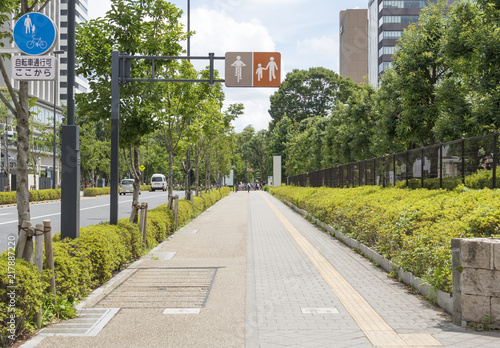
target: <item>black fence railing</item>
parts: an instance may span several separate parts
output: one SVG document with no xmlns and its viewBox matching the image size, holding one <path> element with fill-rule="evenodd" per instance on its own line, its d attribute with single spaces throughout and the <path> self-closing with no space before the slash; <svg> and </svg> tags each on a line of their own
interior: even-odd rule
<svg viewBox="0 0 500 348">
<path fill-rule="evenodd" d="M 488 187 L 493 188 L 500 187 L 500 182 L 497 182 L 497 170 L 499 149 L 498 132 L 487 135 L 462 139 L 392 154 L 380 157 L 287 177 L 287 184 L 299 186 L 322 187 L 354 187 L 368 185 L 395 186 L 409 187 L 446 188 L 451 189 L 462 183 L 466 184 L 466 178 L 479 172 L 480 169 L 489 169 L 489 171 L 483 171 L 484 175 L 479 175 L 474 182 L 476 188 Z"/>
</svg>

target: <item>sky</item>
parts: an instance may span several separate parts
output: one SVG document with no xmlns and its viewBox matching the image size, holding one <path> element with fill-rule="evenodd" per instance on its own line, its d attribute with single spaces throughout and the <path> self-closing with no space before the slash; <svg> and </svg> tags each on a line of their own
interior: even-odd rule
<svg viewBox="0 0 500 348">
<path fill-rule="evenodd" d="M 281 79 L 284 80 L 287 74 L 295 69 L 306 70 L 313 67 L 324 67 L 339 73 L 339 12 L 348 9 L 367 9 L 368 0 L 190 0 L 190 29 L 196 32 L 190 41 L 191 56 L 207 56 L 210 52 L 218 56 L 224 56 L 226 52 L 279 52 L 281 56 Z M 252 125 L 256 131 L 267 128 L 271 119 L 268 112 L 270 105 L 270 96 L 276 92 L 278 88 L 248 87 L 224 87 L 225 97 L 223 111 L 232 103 L 244 103 L 245 113 L 233 122 L 236 132 L 241 132 L 247 125 Z M 111 0 L 89 0 L 89 19 L 104 17 L 111 5 Z M 187 27 L 187 0 L 170 0 L 184 12 L 181 22 Z M 216 61 L 215 69 L 219 70 L 221 77 L 225 74 L 223 61 Z M 200 69 L 209 64 L 207 59 L 195 67 Z"/>
</svg>

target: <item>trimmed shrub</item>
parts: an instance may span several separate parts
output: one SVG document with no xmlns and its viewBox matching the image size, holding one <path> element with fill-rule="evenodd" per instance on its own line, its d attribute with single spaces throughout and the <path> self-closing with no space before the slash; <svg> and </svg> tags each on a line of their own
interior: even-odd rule
<svg viewBox="0 0 500 348">
<path fill-rule="evenodd" d="M 86 197 L 94 197 L 100 195 L 109 195 L 110 193 L 110 187 L 105 187 L 103 188 L 85 188 L 84 190 L 84 194 L 82 194 Z"/>
<path fill-rule="evenodd" d="M 117 225 L 111 225 L 107 223 L 81 228 L 79 238 L 61 240 L 61 233 L 53 235 L 54 270 L 56 283 L 57 298 L 62 303 L 69 304 L 88 295 L 91 289 L 107 281 L 113 273 L 119 270 L 126 264 L 135 260 L 144 254 L 145 250 L 142 245 L 142 239 L 138 225 L 128 222 L 128 219 L 121 219 Z M 34 323 L 35 314 L 42 304 L 46 306 L 51 306 L 50 296 L 43 292 L 49 289 L 48 271 L 42 277 L 34 265 L 29 264 L 23 260 L 13 258 L 9 259 L 6 251 L 0 255 L 0 342 L 4 347 L 14 343 L 15 339 L 35 330 Z M 147 236 L 148 242 L 147 249 L 162 241 L 173 232 L 173 211 L 166 209 L 168 205 L 164 204 L 148 212 Z M 193 205 L 199 210 L 203 201 L 200 197 L 195 204 L 185 200 L 179 200 L 179 226 L 187 223 L 193 216 L 195 211 Z M 15 261 L 15 281 L 16 289 L 14 302 L 15 310 L 9 310 L 10 299 L 8 291 L 10 268 Z M 15 314 L 16 319 L 14 325 L 14 340 L 10 340 L 10 314 Z M 56 194 L 60 195 L 60 190 L 47 190 L 49 196 Z M 220 191 L 223 196 L 229 194 L 229 189 Z M 10 195 L 15 197 L 15 192 L 8 192 L 0 197 Z M 33 196 L 40 196 L 39 190 L 34 192 Z M 87 189 L 94 195 L 96 189 Z"/>
<path fill-rule="evenodd" d="M 32 265 L 21 259 L 15 259 L 5 253 L 0 254 L 0 342 L 3 347 L 7 346 L 14 342 L 17 338 L 34 331 L 34 320 L 36 313 L 42 304 L 42 299 L 43 291 L 46 287 L 46 283 L 42 281 L 41 276 L 35 265 Z"/>
<path fill-rule="evenodd" d="M 270 192 L 280 199 L 289 201 L 320 220 L 377 251 L 406 270 L 425 280 L 437 289 L 451 293 L 452 289 L 451 278 L 451 255 L 450 242 L 451 238 L 488 237 L 500 234 L 500 190 L 471 190 L 461 186 L 453 191 L 441 190 L 384 188 L 375 186 L 368 186 L 346 189 L 289 187 L 270 188 Z"/>
<path fill-rule="evenodd" d="M 54 270 L 56 285 L 56 290 L 58 294 L 66 296 L 71 300 L 75 300 L 86 296 L 94 285 L 91 280 L 91 271 L 92 265 L 90 259 L 86 258 L 84 254 L 78 249 L 76 240 L 66 239 L 63 241 L 53 243 L 54 266 Z M 47 265 L 44 263 L 44 269 L 47 269 Z"/>
<path fill-rule="evenodd" d="M 178 211 L 178 226 L 182 226 L 188 222 L 190 220 L 191 220 L 194 215 L 193 206 L 191 202 L 184 199 L 180 199 L 182 200 L 179 200 Z"/>
<path fill-rule="evenodd" d="M 0 195 L 0 204 L 11 204 L 16 203 L 16 192 L 14 191 L 12 192 L 1 192 Z"/>
<path fill-rule="evenodd" d="M 197 215 L 198 215 L 205 210 L 205 202 L 203 198 L 198 196 L 194 196 L 193 199 L 193 206 L 194 214 Z"/>
</svg>

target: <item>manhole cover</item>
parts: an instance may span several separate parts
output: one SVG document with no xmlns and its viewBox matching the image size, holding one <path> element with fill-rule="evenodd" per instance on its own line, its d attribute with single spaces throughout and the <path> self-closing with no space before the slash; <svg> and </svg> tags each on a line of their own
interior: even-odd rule
<svg viewBox="0 0 500 348">
<path fill-rule="evenodd" d="M 218 268 L 143 268 L 138 270 L 111 292 L 96 304 L 96 307 L 111 308 L 203 308 L 206 302 Z"/>
</svg>

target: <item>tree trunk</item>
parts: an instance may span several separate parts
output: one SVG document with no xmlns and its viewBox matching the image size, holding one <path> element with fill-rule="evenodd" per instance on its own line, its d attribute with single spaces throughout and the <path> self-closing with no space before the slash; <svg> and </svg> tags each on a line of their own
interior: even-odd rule
<svg viewBox="0 0 500 348">
<path fill-rule="evenodd" d="M 28 170 L 29 156 L 29 138 L 30 134 L 29 127 L 29 106 L 28 85 L 28 81 L 21 81 L 19 84 L 19 96 L 20 108 L 16 109 L 16 114 L 17 122 L 16 129 L 18 136 L 17 151 L 18 149 L 17 162 L 16 200 L 18 213 L 18 232 L 22 225 L 23 221 L 30 221 L 29 190 Z M 33 248 L 32 243 L 26 243 L 26 245 L 23 256 L 27 260 L 32 260 Z"/>
<path fill-rule="evenodd" d="M 135 202 L 139 202 L 139 194 L 141 179 L 140 171 L 139 166 L 139 147 L 135 146 L 133 149 L 132 168 L 132 174 L 134 179 L 134 183 L 133 185 L 134 189 L 133 196 L 133 201 L 132 205 Z"/>
<path fill-rule="evenodd" d="M 170 198 L 173 196 L 173 171 L 174 157 L 173 148 L 170 146 L 168 146 L 168 154 L 169 158 L 168 169 L 167 186 L 168 184 L 168 202 L 171 202 Z M 173 207 L 169 206 L 169 210 Z"/>
<path fill-rule="evenodd" d="M 199 153 L 197 152 L 195 152 L 195 192 L 195 196 L 200 196 L 199 173 Z"/>
<path fill-rule="evenodd" d="M 191 201 L 191 195 L 190 180 L 190 176 L 189 178 L 191 166 L 190 161 L 189 162 L 183 163 L 185 179 L 185 199 Z M 190 148 L 188 148 L 186 155 L 187 159 L 191 158 L 190 157 Z"/>
</svg>

